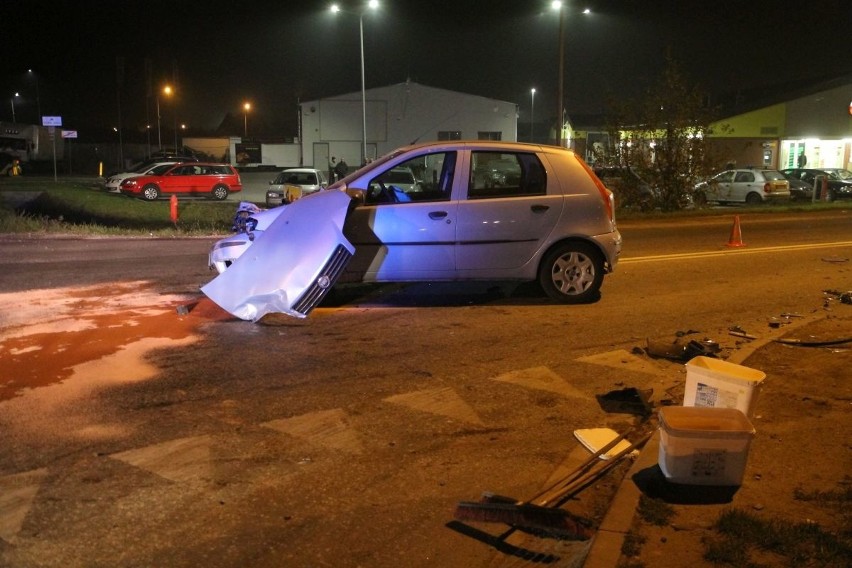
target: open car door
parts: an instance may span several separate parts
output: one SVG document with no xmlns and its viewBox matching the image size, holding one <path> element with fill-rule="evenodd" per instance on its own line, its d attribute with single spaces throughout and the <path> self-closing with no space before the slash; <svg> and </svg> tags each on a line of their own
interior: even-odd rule
<svg viewBox="0 0 852 568">
<path fill-rule="evenodd" d="M 343 235 L 342 229 L 352 202 L 346 193 L 332 190 L 318 192 L 298 200 L 287 206 L 262 234 L 258 235 L 250 247 L 223 272 L 200 290 L 222 308 L 240 319 L 257 321 L 268 313 L 282 313 L 300 318 L 307 316 L 321 301 L 335 283 L 354 253 L 354 247 Z"/>
</svg>

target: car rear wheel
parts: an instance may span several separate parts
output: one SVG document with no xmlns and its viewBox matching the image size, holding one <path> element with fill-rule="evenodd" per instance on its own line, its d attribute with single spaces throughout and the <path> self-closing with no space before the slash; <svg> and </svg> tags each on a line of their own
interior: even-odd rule
<svg viewBox="0 0 852 568">
<path fill-rule="evenodd" d="M 586 303 L 597 298 L 604 277 L 604 265 L 601 253 L 590 244 L 576 242 L 569 242 L 557 246 L 546 255 L 539 269 L 539 282 L 545 293 L 552 299 L 561 303 L 575 304 L 580 303 Z"/>
<path fill-rule="evenodd" d="M 221 201 L 227 199 L 229 193 L 229 189 L 225 186 L 220 184 L 220 185 L 215 186 L 212 190 L 211 194 L 214 199 Z"/>
<path fill-rule="evenodd" d="M 159 187 L 153 184 L 149 184 L 144 186 L 142 190 L 142 196 L 145 200 L 152 201 L 158 199 L 160 195 Z"/>
<path fill-rule="evenodd" d="M 752 192 L 746 195 L 745 202 L 750 205 L 757 205 L 762 203 L 763 201 L 762 197 L 757 193 Z"/>
</svg>

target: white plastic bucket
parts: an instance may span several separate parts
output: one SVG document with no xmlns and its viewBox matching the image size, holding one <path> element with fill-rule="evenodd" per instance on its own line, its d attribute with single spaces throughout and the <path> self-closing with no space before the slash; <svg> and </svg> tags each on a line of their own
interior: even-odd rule
<svg viewBox="0 0 852 568">
<path fill-rule="evenodd" d="M 755 428 L 744 414 L 736 409 L 705 407 L 679 407 L 674 406 L 660 408 L 660 438 L 658 464 L 667 480 L 674 483 L 693 485 L 733 486 L 741 484 L 745 469 L 750 444 L 755 434 Z"/>
<path fill-rule="evenodd" d="M 683 406 L 727 408 L 736 408 L 751 418 L 762 383 L 766 376 L 762 371 L 714 358 L 699 356 L 686 363 L 686 382 Z"/>
</svg>

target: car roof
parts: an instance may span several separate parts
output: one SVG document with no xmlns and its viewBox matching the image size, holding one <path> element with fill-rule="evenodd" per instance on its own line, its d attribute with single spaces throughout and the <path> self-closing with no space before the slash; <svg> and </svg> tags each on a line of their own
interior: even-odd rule
<svg viewBox="0 0 852 568">
<path fill-rule="evenodd" d="M 477 140 L 453 140 L 449 141 L 437 141 L 418 143 L 398 148 L 393 153 L 400 153 L 405 151 L 429 148 L 437 148 L 458 149 L 462 148 L 473 149 L 487 149 L 535 152 L 540 151 L 562 151 L 573 153 L 572 150 L 560 146 L 526 143 L 520 142 Z"/>
</svg>

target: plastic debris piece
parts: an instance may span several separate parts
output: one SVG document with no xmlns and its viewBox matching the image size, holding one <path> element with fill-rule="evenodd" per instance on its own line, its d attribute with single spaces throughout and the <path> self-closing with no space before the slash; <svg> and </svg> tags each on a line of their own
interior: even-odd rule
<svg viewBox="0 0 852 568">
<path fill-rule="evenodd" d="M 594 428 L 590 429 L 579 429 L 574 431 L 574 435 L 580 443 L 592 453 L 596 453 L 619 436 L 617 432 L 608 428 Z M 621 440 L 612 448 L 598 457 L 602 460 L 609 460 L 621 452 L 629 448 L 631 444 L 626 440 Z M 634 449 L 630 454 L 637 455 L 639 451 Z"/>
</svg>

